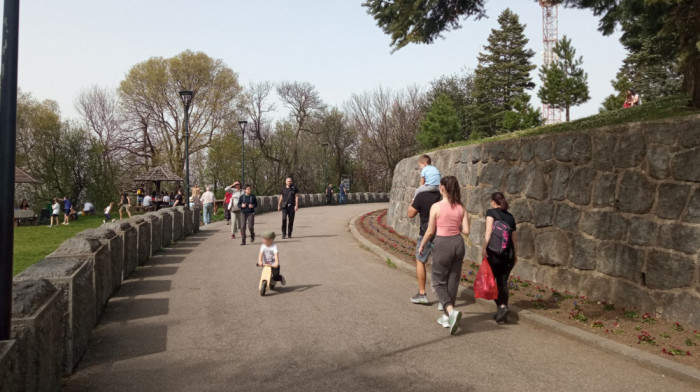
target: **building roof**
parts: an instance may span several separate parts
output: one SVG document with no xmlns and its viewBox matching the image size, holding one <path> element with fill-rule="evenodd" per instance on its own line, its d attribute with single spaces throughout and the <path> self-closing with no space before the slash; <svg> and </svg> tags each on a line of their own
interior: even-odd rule
<svg viewBox="0 0 700 392">
<path fill-rule="evenodd" d="M 172 172 L 171 170 L 164 166 L 157 166 L 145 173 L 136 177 L 134 180 L 135 182 L 150 181 L 170 181 L 175 182 L 180 181 L 184 181 L 183 179 Z"/>
<path fill-rule="evenodd" d="M 25 172 L 22 170 L 16 167 L 15 170 L 15 183 L 38 183 L 40 182 L 34 179 Z"/>
</svg>

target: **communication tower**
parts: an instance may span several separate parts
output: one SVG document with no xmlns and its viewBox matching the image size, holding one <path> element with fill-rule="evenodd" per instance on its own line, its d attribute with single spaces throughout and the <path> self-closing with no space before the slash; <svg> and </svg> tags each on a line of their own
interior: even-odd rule
<svg viewBox="0 0 700 392">
<path fill-rule="evenodd" d="M 543 61 L 544 65 L 548 66 L 557 58 L 553 50 L 558 40 L 558 1 L 554 0 L 540 0 L 539 3 L 542 9 L 543 29 L 543 44 L 544 48 L 543 55 Z M 543 103 L 542 115 L 546 125 L 561 122 L 562 114 L 561 110 L 549 106 Z"/>
</svg>

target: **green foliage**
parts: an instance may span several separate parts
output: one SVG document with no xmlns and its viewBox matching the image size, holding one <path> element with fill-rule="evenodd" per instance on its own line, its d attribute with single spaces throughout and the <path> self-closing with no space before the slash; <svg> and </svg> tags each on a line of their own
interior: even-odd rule
<svg viewBox="0 0 700 392">
<path fill-rule="evenodd" d="M 460 138 L 461 128 L 461 123 L 452 101 L 449 96 L 441 93 L 432 103 L 429 110 L 421 122 L 421 128 L 417 135 L 417 140 L 422 148 L 431 148 L 461 139 Z"/>
<path fill-rule="evenodd" d="M 542 114 L 539 108 L 535 109 L 529 102 L 530 96 L 526 94 L 522 94 L 521 96 L 517 97 L 512 100 L 513 110 L 506 112 L 504 116 L 503 125 L 503 129 L 510 132 L 518 130 L 531 128 L 543 125 Z"/>
<path fill-rule="evenodd" d="M 470 137 L 475 138 L 494 135 L 518 129 L 522 126 L 530 126 L 531 111 L 526 108 L 529 97 L 525 92 L 535 87 L 529 74 L 535 67 L 531 61 L 535 51 L 526 48 L 528 41 L 524 33 L 525 26 L 519 22 L 519 16 L 507 8 L 498 18 L 499 28 L 491 31 L 487 44 L 479 55 L 479 64 L 475 72 L 474 87 L 474 94 L 475 103 L 469 108 L 473 113 L 473 126 Z M 515 118 L 507 113 L 516 110 L 516 105 L 521 105 L 521 114 Z M 509 128 L 505 128 L 506 115 L 509 116 L 507 124 Z"/>
<path fill-rule="evenodd" d="M 469 135 L 469 129 L 473 121 L 472 116 L 469 110 L 469 106 L 474 103 L 473 96 L 474 74 L 466 71 L 460 74 L 444 75 L 430 83 L 430 88 L 426 94 L 426 102 L 427 106 L 425 110 L 427 112 L 434 101 L 443 94 L 448 96 L 452 102 L 455 110 L 460 121 L 461 131 L 461 138 L 466 139 Z"/>
<path fill-rule="evenodd" d="M 556 109 L 565 109 L 566 113 L 566 122 L 570 121 L 570 107 L 579 105 L 586 102 L 590 99 L 587 81 L 587 75 L 581 67 L 583 61 L 582 56 L 576 57 L 576 51 L 571 44 L 571 40 L 565 36 L 555 44 L 553 51 L 556 57 L 548 67 L 543 65 L 540 71 L 540 77 L 543 83 L 542 87 L 538 90 L 538 97 L 546 104 L 550 105 Z"/>
</svg>

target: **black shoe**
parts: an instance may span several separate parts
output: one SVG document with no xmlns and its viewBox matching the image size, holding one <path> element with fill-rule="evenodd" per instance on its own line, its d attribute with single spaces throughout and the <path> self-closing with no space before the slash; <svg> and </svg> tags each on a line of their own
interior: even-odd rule
<svg viewBox="0 0 700 392">
<path fill-rule="evenodd" d="M 506 307 L 499 307 L 495 320 L 498 324 L 503 324 L 507 322 L 507 316 L 510 310 Z"/>
<path fill-rule="evenodd" d="M 292 238 L 292 237 L 291 233 L 286 237 L 290 239 Z"/>
<path fill-rule="evenodd" d="M 254 243 L 255 239 L 255 236 L 253 235 L 251 235 L 251 243 Z"/>
<path fill-rule="evenodd" d="M 282 239 L 286 239 L 287 237 L 286 233 L 285 235 L 284 233 L 282 236 Z"/>
<path fill-rule="evenodd" d="M 244 240 L 242 240 L 240 244 L 242 246 L 246 245 L 246 241 Z"/>
</svg>

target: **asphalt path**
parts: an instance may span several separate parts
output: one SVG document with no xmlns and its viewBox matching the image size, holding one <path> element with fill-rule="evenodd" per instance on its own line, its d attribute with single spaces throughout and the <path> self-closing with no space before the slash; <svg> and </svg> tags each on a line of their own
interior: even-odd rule
<svg viewBox="0 0 700 392">
<path fill-rule="evenodd" d="M 350 218 L 388 205 L 384 204 L 364 204 L 301 209 L 297 214 L 294 238 L 278 241 L 282 271 L 288 283 L 263 297 L 256 291 L 261 271 L 255 264 L 261 241 L 244 246 L 229 238 L 229 228 L 222 221 L 202 228 L 201 232 L 166 249 L 132 274 L 109 303 L 92 337 L 88 351 L 71 378 L 66 379 L 64 391 L 441 391 L 461 391 L 697 391 L 696 387 L 648 370 L 620 356 L 607 353 L 549 332 L 514 323 L 500 327 L 472 301 L 461 297 L 457 305 L 464 313 L 461 331 L 453 337 L 437 323 L 436 302 L 429 306 L 412 304 L 408 299 L 418 290 L 414 278 L 390 267 L 360 246 L 347 229 Z M 281 213 L 269 213 L 255 217 L 258 235 L 268 228 L 280 233 Z"/>
</svg>

